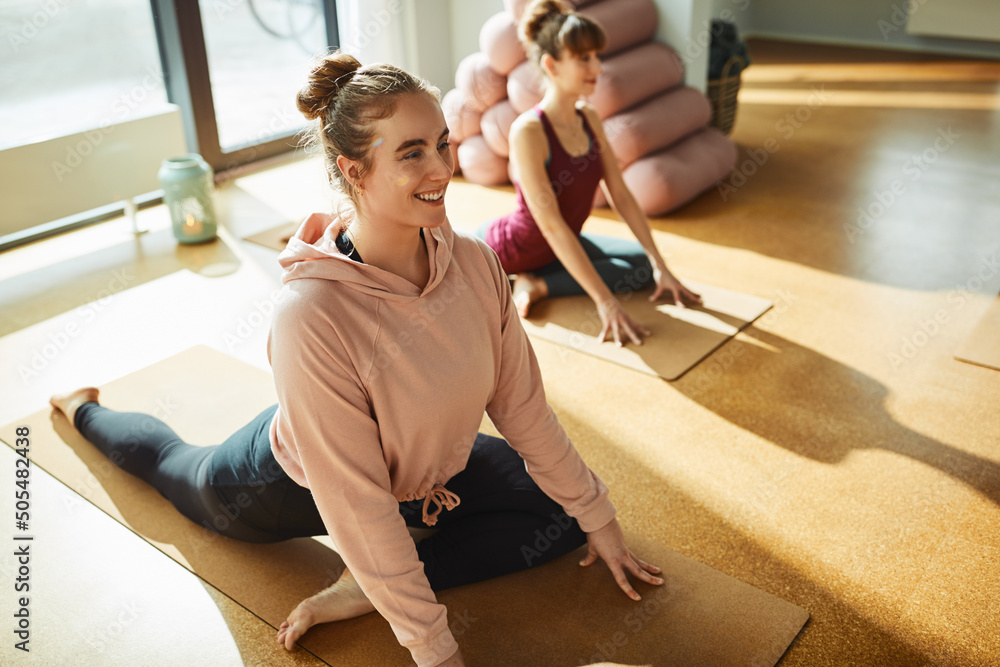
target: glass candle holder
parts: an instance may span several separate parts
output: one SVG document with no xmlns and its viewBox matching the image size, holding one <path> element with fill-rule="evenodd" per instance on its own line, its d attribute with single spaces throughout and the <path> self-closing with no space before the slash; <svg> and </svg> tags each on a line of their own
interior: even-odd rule
<svg viewBox="0 0 1000 667">
<path fill-rule="evenodd" d="M 163 200 L 169 211 L 174 235 L 178 242 L 186 244 L 200 243 L 214 239 L 217 235 L 217 224 L 213 201 L 214 186 L 212 169 L 199 154 L 190 154 L 179 157 L 164 159 L 158 174 L 159 180 L 164 193 Z"/>
</svg>

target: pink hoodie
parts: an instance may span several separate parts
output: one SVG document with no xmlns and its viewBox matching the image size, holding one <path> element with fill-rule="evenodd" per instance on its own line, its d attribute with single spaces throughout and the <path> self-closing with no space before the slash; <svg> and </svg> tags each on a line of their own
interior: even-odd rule
<svg viewBox="0 0 1000 667">
<path fill-rule="evenodd" d="M 589 533 L 606 525 L 616 515 L 605 485 L 583 462 L 546 401 L 537 361 L 512 303 L 509 283 L 493 250 L 477 239 L 455 234 L 449 224 L 425 231 L 431 278 L 423 289 L 390 272 L 352 261 L 338 251 L 335 241 L 346 221 L 315 213 L 304 222 L 280 256 L 284 286 L 269 337 L 268 350 L 280 406 L 271 425 L 270 442 L 277 461 L 294 481 L 310 489 L 334 545 L 370 600 L 419 665 L 437 665 L 458 650 L 447 624 L 446 608 L 436 602 L 397 503 L 424 498 L 424 521 L 432 526 L 438 513 L 461 501 L 445 489 L 449 479 L 464 468 L 484 412 L 523 459 L 533 480 Z"/>
</svg>

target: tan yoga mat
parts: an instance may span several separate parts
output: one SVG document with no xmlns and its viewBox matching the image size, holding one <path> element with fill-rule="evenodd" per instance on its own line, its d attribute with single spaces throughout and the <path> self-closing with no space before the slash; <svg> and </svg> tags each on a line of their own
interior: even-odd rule
<svg viewBox="0 0 1000 667">
<path fill-rule="evenodd" d="M 300 222 L 273 208 L 263 201 L 234 183 L 230 183 L 216 191 L 216 206 L 219 216 L 234 235 L 266 247 L 283 250 L 287 240 L 294 232 Z"/>
<path fill-rule="evenodd" d="M 580 569 L 578 553 L 532 570 L 440 593 L 439 600 L 448 606 L 451 626 L 470 665 L 574 665 L 606 662 L 632 664 L 774 665 L 808 619 L 807 611 L 672 551 L 651 536 L 629 536 L 630 544 L 647 559 L 664 567 L 668 584 L 660 588 L 640 586 L 645 601 L 634 604 L 619 591 L 603 565 Z M 275 628 L 298 602 L 333 582 L 343 565 L 327 538 L 301 539 L 265 545 L 243 543 L 224 538 L 184 518 L 150 486 L 115 467 L 61 418 L 47 408 L 0 429 L 0 438 L 11 444 L 17 425 L 32 429 L 32 461 Z M 221 442 L 275 400 L 270 374 L 201 345 L 102 386 L 101 403 L 118 410 L 146 412 L 162 418 L 186 441 L 203 445 Z M 396 642 L 387 623 L 374 613 L 364 617 L 314 628 L 302 639 L 302 647 L 332 665 L 406 665 L 410 657 Z M 544 535 L 530 548 L 544 551 Z"/>
<path fill-rule="evenodd" d="M 302 221 L 286 223 L 270 229 L 245 237 L 244 240 L 252 242 L 262 246 L 276 250 L 280 252 L 284 250 L 288 242 L 297 230 Z"/>
<path fill-rule="evenodd" d="M 648 328 L 652 333 L 640 347 L 630 343 L 619 348 L 612 342 L 597 342 L 597 336 L 601 330 L 601 323 L 592 300 L 586 296 L 546 299 L 534 306 L 523 324 L 529 334 L 580 352 L 671 381 L 680 377 L 767 311 L 773 304 L 769 300 L 693 281 L 685 281 L 685 285 L 702 296 L 704 305 L 693 308 L 684 308 L 665 302 L 649 303 L 648 298 L 652 291 L 646 290 L 618 297 L 632 320 Z"/>
<path fill-rule="evenodd" d="M 957 350 L 955 357 L 960 360 L 994 369 L 1000 370 L 1000 296 L 991 305 L 968 337 Z"/>
</svg>

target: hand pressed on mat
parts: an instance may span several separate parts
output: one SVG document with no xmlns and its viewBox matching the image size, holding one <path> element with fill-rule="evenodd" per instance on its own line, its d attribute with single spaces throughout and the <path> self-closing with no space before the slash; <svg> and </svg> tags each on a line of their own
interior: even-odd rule
<svg viewBox="0 0 1000 667">
<path fill-rule="evenodd" d="M 615 297 L 610 296 L 602 302 L 597 302 L 598 313 L 601 319 L 602 328 L 598 338 L 603 343 L 611 335 L 616 345 L 621 346 L 629 341 L 641 346 L 644 337 L 652 335 L 648 329 L 632 320 Z M 674 304 L 683 307 L 703 305 L 702 297 L 684 286 L 669 270 L 665 268 L 654 268 L 655 288 L 649 299 L 652 303 L 665 296 L 670 296 Z"/>
<path fill-rule="evenodd" d="M 597 308 L 602 324 L 602 329 L 598 336 L 600 342 L 607 340 L 608 335 L 611 334 L 614 342 L 618 347 L 629 341 L 637 345 L 642 345 L 644 336 L 648 336 L 652 333 L 646 328 L 633 321 L 618 301 L 612 296 L 602 302 L 597 303 Z"/>
<path fill-rule="evenodd" d="M 683 307 L 703 305 L 702 297 L 686 287 L 667 269 L 654 268 L 654 274 L 655 286 L 653 294 L 649 298 L 649 302 L 654 302 L 666 293 L 670 295 L 676 305 Z"/>
<path fill-rule="evenodd" d="M 640 559 L 632 553 L 626 544 L 622 530 L 616 518 L 596 531 L 587 534 L 588 544 L 588 552 L 585 558 L 580 562 L 580 566 L 589 566 L 601 558 L 607 564 L 620 588 L 633 600 L 640 601 L 641 597 L 632 587 L 625 572 L 626 570 L 644 582 L 658 586 L 664 583 L 663 579 L 653 575 L 660 573 L 661 569 Z"/>
</svg>

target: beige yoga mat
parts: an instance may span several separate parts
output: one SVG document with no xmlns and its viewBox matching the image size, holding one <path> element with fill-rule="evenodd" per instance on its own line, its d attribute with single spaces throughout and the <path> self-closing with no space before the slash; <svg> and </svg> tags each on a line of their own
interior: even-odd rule
<svg viewBox="0 0 1000 667">
<path fill-rule="evenodd" d="M 592 300 L 585 296 L 546 299 L 534 306 L 523 324 L 529 334 L 580 352 L 616 363 L 640 372 L 675 381 L 773 306 L 769 300 L 693 281 L 684 281 L 688 287 L 702 296 L 704 305 L 694 308 L 683 308 L 665 302 L 651 303 L 647 300 L 651 292 L 647 290 L 618 297 L 632 319 L 653 332 L 640 347 L 630 343 L 619 348 L 612 342 L 599 343 L 596 338 L 601 330 L 601 323 Z"/>
<path fill-rule="evenodd" d="M 280 252 L 284 250 L 288 242 L 297 230 L 302 221 L 298 222 L 291 222 L 245 237 L 244 240 L 252 242 L 262 246 L 276 250 Z"/>
<path fill-rule="evenodd" d="M 989 308 L 968 337 L 959 348 L 955 355 L 957 359 L 990 368 L 1000 370 L 1000 297 L 998 297 Z"/>
<path fill-rule="evenodd" d="M 230 183 L 216 192 L 216 207 L 220 217 L 235 235 L 268 248 L 283 250 L 288 239 L 295 231 L 302 219 L 296 220 L 273 208 L 263 201 L 234 183 Z M 258 230 L 251 234 L 246 233 L 251 230 Z"/>
<path fill-rule="evenodd" d="M 571 665 L 603 663 L 638 664 L 774 665 L 809 617 L 805 610 L 669 550 L 652 536 L 629 535 L 630 544 L 646 558 L 664 568 L 668 583 L 663 588 L 639 587 L 645 601 L 635 604 L 620 593 L 603 565 L 584 569 L 577 566 L 578 553 L 532 570 L 440 593 L 439 600 L 448 606 L 450 623 L 471 665 Z M 0 438 L 12 444 L 17 425 L 32 429 L 32 461 L 276 629 L 296 603 L 333 582 L 343 565 L 326 538 L 292 540 L 270 545 L 247 544 L 224 538 L 184 518 L 147 484 L 114 467 L 59 416 L 47 408 L 0 429 Z M 151 413 L 166 421 L 184 439 L 195 444 L 218 444 L 275 400 L 270 374 L 201 345 L 102 386 L 101 402 L 113 409 Z M 302 639 L 302 647 L 332 665 L 406 665 L 410 657 L 396 642 L 387 623 L 374 613 L 364 617 L 314 628 Z M 532 548 L 545 549 L 543 537 Z"/>
</svg>

